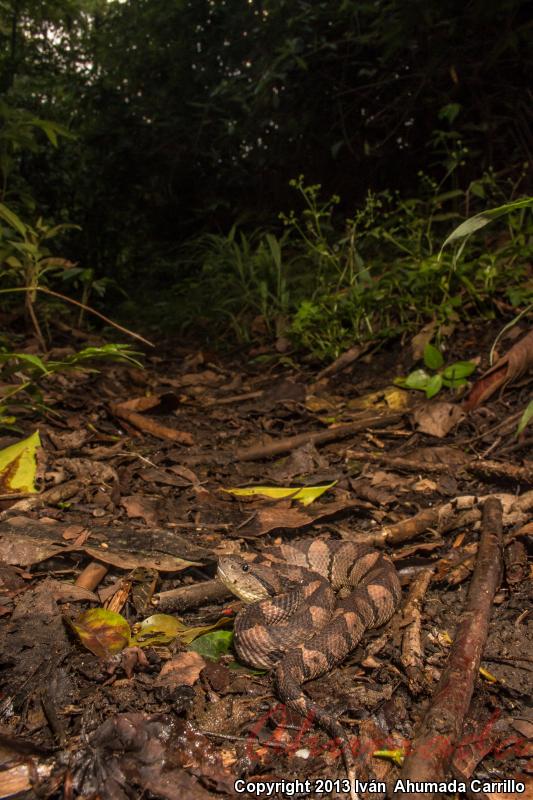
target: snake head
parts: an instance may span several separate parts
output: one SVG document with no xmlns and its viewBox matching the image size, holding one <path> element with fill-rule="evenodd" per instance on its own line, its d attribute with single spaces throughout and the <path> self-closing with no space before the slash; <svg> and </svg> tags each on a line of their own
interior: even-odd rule
<svg viewBox="0 0 533 800">
<path fill-rule="evenodd" d="M 232 593 L 247 603 L 257 602 L 277 593 L 281 590 L 280 580 L 273 569 L 263 565 L 250 562 L 239 556 L 230 555 L 220 557 L 218 562 L 217 577 Z"/>
</svg>

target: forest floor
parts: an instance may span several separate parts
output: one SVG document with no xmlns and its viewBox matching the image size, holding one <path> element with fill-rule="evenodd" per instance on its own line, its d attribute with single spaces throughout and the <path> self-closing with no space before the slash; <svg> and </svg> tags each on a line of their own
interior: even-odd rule
<svg viewBox="0 0 533 800">
<path fill-rule="evenodd" d="M 384 629 L 369 631 L 351 656 L 324 676 L 305 685 L 306 693 L 340 719 L 351 738 L 359 780 L 384 781 L 390 791 L 401 772 L 402 755 L 425 720 L 450 653 L 475 569 L 484 501 L 493 496 L 501 501 L 504 574 L 495 595 L 472 700 L 452 747 L 453 758 L 445 774 L 461 781 L 522 781 L 527 791 L 511 784 L 461 792 L 470 797 L 524 797 L 533 790 L 533 710 L 528 704 L 533 668 L 533 624 L 527 548 L 532 533 L 533 473 L 531 426 L 517 437 L 517 424 L 531 396 L 531 373 L 482 401 L 469 404 L 446 390 L 430 400 L 392 384 L 395 377 L 409 373 L 413 359 L 410 343 L 360 353 L 353 363 L 330 374 L 274 354 L 272 358 L 224 357 L 194 348 L 166 346 L 146 356 L 146 369 L 109 364 L 97 372 L 58 374 L 47 379 L 46 400 L 53 413 L 20 419 L 26 436 L 38 428 L 42 445 L 39 457 L 40 494 L 12 498 L 2 493 L 0 531 L 0 798 L 160 798 L 267 797 L 261 781 L 345 778 L 341 753 L 323 730 L 280 708 L 269 675 L 236 663 L 229 633 L 238 604 L 213 581 L 218 557 L 296 538 L 318 537 L 366 542 L 386 550 L 399 570 L 404 594 L 402 607 Z M 447 362 L 477 357 L 481 374 L 498 328 L 464 327 Z M 255 486 L 291 487 L 289 497 L 237 496 L 224 489 Z M 296 487 L 332 485 L 307 506 L 295 498 Z M 138 631 L 134 625 L 154 614 L 178 615 L 184 625 L 178 632 L 168 617 Z M 270 796 L 280 799 L 298 793 L 293 785 L 275 788 Z M 342 786 L 324 784 L 322 796 L 336 797 Z M 369 786 L 364 798 L 384 796 L 379 786 Z M 97 608 L 115 612 L 94 617 L 82 613 Z M 500 356 L 519 340 L 501 340 Z M 1 448 L 20 437 L 3 436 Z"/>
</svg>

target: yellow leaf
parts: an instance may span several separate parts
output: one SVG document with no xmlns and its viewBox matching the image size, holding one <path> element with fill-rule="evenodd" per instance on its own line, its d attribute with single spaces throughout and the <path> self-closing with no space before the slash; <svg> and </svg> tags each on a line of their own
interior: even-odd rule
<svg viewBox="0 0 533 800">
<path fill-rule="evenodd" d="M 134 635 L 132 639 L 132 644 L 142 647 L 156 645 L 167 644 L 176 638 L 181 631 L 186 630 L 186 626 L 173 616 L 165 614 L 154 614 L 141 622 L 133 626 Z"/>
<path fill-rule="evenodd" d="M 405 752 L 401 749 L 396 749 L 394 750 L 378 750 L 373 752 L 373 757 L 379 757 L 387 759 L 393 761 L 397 765 L 401 767 L 403 763 L 405 756 Z"/>
<path fill-rule="evenodd" d="M 78 636 L 83 645 L 97 656 L 103 658 L 107 658 L 123 649 L 130 644 L 130 630 L 128 622 L 118 613 L 102 608 L 95 608 L 84 612 L 74 621 L 65 617 L 66 621 Z"/>
<path fill-rule="evenodd" d="M 364 395 L 364 396 L 353 399 L 348 402 L 348 408 L 352 409 L 374 409 L 387 408 L 393 410 L 402 410 L 408 406 L 409 402 L 409 393 L 403 389 L 396 387 L 387 387 L 386 389 Z"/>
<path fill-rule="evenodd" d="M 234 495 L 242 497 L 260 495 L 275 499 L 291 498 L 298 501 L 305 506 L 309 505 L 326 491 L 334 486 L 337 481 L 333 481 L 332 483 L 320 486 L 304 487 L 284 487 L 258 486 L 242 488 L 230 488 L 221 490 Z"/>
<path fill-rule="evenodd" d="M 493 683 L 498 683 L 499 679 L 483 667 L 480 667 L 479 670 L 480 675 L 485 678 L 488 682 Z"/>
<path fill-rule="evenodd" d="M 138 625 L 134 626 L 135 635 L 130 644 L 145 647 L 169 643 L 177 637 L 185 644 L 189 644 L 198 637 L 223 626 L 228 623 L 228 617 L 222 618 L 213 624 L 204 626 L 188 627 L 176 617 L 164 614 L 155 614 L 146 619 Z"/>
<path fill-rule="evenodd" d="M 37 465 L 36 460 L 36 451 L 40 444 L 39 432 L 36 431 L 28 437 L 0 451 L 0 492 L 4 494 L 24 492 L 29 493 L 36 493 L 35 482 Z"/>
<path fill-rule="evenodd" d="M 387 407 L 392 410 L 404 410 L 409 404 L 409 394 L 406 390 L 396 387 L 387 387 L 384 392 L 384 398 Z"/>
</svg>

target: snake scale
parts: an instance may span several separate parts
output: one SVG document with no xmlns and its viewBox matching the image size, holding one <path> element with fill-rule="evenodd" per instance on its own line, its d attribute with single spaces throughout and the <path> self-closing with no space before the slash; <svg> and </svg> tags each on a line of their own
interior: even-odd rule
<svg viewBox="0 0 533 800">
<path fill-rule="evenodd" d="M 218 576 L 230 591 L 249 604 L 235 617 L 234 644 L 239 659 L 255 667 L 272 669 L 276 691 L 281 701 L 307 718 L 314 720 L 339 741 L 349 777 L 353 785 L 354 774 L 353 759 L 345 731 L 338 721 L 326 710 L 309 699 L 303 691 L 302 684 L 327 672 L 342 661 L 356 646 L 367 629 L 382 625 L 390 619 L 400 602 L 401 588 L 396 569 L 388 556 L 367 546 L 346 541 L 326 541 L 313 538 L 266 549 L 258 556 L 224 556 L 219 559 Z"/>
</svg>

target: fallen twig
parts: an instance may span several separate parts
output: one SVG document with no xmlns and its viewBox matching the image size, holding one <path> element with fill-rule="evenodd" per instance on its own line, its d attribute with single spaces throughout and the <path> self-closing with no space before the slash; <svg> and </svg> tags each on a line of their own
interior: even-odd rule
<svg viewBox="0 0 533 800">
<path fill-rule="evenodd" d="M 505 551 L 505 565 L 506 579 L 509 586 L 513 589 L 520 584 L 526 579 L 528 572 L 528 566 L 527 551 L 524 543 L 518 539 L 514 539 L 509 544 Z"/>
<path fill-rule="evenodd" d="M 124 404 L 114 403 L 110 405 L 110 409 L 113 414 L 129 423 L 135 427 L 160 439 L 174 441 L 184 445 L 191 446 L 194 442 L 192 434 L 164 426 L 154 421 L 154 420 L 139 413 L 126 408 Z"/>
<path fill-rule="evenodd" d="M 13 504 L 10 508 L 0 512 L 0 520 L 6 519 L 16 513 L 24 512 L 41 508 L 46 505 L 54 506 L 60 502 L 63 502 L 73 497 L 87 485 L 87 481 L 72 479 L 56 486 L 54 486 L 38 494 L 27 495 L 22 499 Z"/>
<path fill-rule="evenodd" d="M 380 415 L 368 416 L 348 424 L 320 431 L 311 431 L 293 436 L 246 448 L 237 449 L 233 458 L 238 461 L 260 460 L 291 451 L 308 443 L 323 444 L 339 440 L 371 427 L 376 428 L 384 428 L 397 423 L 402 419 L 402 414 L 391 414 L 386 416 Z"/>
<path fill-rule="evenodd" d="M 154 594 L 153 599 L 157 602 L 159 611 L 165 611 L 181 610 L 200 606 L 205 603 L 224 599 L 231 596 L 230 591 L 218 580 L 214 579 L 212 580 L 204 581 L 187 586 L 179 587 L 175 589 Z"/>
<path fill-rule="evenodd" d="M 533 484 L 533 466 L 521 466 L 507 462 L 497 462 L 492 460 L 474 459 L 467 461 L 463 464 L 441 463 L 427 463 L 413 458 L 397 457 L 383 453 L 349 449 L 345 453 L 347 458 L 362 460 L 367 462 L 385 464 L 391 468 L 411 472 L 419 473 L 423 472 L 436 474 L 445 473 L 457 475 L 464 471 L 491 477 L 503 478 L 525 483 Z"/>
<path fill-rule="evenodd" d="M 403 613 L 403 617 L 408 623 L 404 631 L 402 643 L 401 660 L 406 670 L 411 690 L 418 694 L 423 683 L 423 650 L 421 640 L 422 618 L 421 607 L 432 577 L 433 567 L 428 567 L 418 574 L 413 581 L 410 587 L 409 593 Z"/>
<path fill-rule="evenodd" d="M 333 362 L 318 373 L 316 380 L 318 381 L 326 377 L 329 377 L 345 369 L 355 362 L 360 356 L 367 352 L 371 344 L 370 341 L 364 345 L 356 345 L 344 352 Z"/>
<path fill-rule="evenodd" d="M 310 443 L 316 445 L 325 444 L 342 439 L 367 429 L 374 428 L 382 429 L 400 422 L 402 414 L 390 414 L 385 416 L 381 415 L 365 416 L 351 423 L 319 431 L 311 431 L 293 436 L 273 440 L 263 444 L 256 445 L 246 448 L 240 448 L 234 452 L 222 451 L 211 449 L 204 452 L 184 455 L 183 463 L 193 465 L 207 463 L 227 464 L 237 461 L 251 461 L 265 459 L 290 452 Z"/>
<path fill-rule="evenodd" d="M 400 778 L 416 782 L 440 781 L 445 779 L 456 745 L 460 739 L 464 719 L 469 707 L 481 660 L 482 650 L 486 640 L 493 599 L 500 583 L 502 572 L 502 505 L 496 498 L 488 498 L 483 507 L 482 528 L 475 571 L 470 586 L 466 607 L 462 613 L 450 654 L 429 708 L 420 725 L 411 750 L 404 763 Z M 394 796 L 419 800 L 433 798 L 434 792 L 420 792 L 398 791 Z"/>
<path fill-rule="evenodd" d="M 249 392 L 242 394 L 219 398 L 213 400 L 209 400 L 206 404 L 207 407 L 225 405 L 235 404 L 248 401 L 262 397 L 265 393 L 262 389 L 257 391 Z"/>
<path fill-rule="evenodd" d="M 476 524 L 481 518 L 480 504 L 490 497 L 496 499 L 502 504 L 504 522 L 507 526 L 525 523 L 532 516 L 528 513 L 533 507 L 533 490 L 517 496 L 507 493 L 502 493 L 486 496 L 465 495 L 457 497 L 437 507 L 423 510 L 414 516 L 382 528 L 378 531 L 371 533 L 373 543 L 386 542 L 390 544 L 406 541 L 414 538 L 429 529 L 433 529 L 441 533 L 462 526 Z"/>
</svg>

